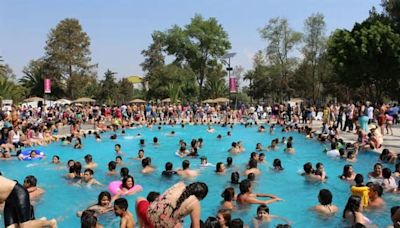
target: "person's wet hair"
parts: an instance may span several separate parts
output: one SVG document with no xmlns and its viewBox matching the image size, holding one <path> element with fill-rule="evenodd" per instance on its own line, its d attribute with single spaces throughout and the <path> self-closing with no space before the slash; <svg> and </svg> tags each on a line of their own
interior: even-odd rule
<svg viewBox="0 0 400 228">
<path fill-rule="evenodd" d="M 128 201 L 124 198 L 119 198 L 114 201 L 114 205 L 123 210 L 126 211 L 128 207 Z"/>
<path fill-rule="evenodd" d="M 96 227 L 97 223 L 97 217 L 95 216 L 96 212 L 93 210 L 88 209 L 88 210 L 83 211 L 81 217 L 81 228 L 91 228 Z"/>
<path fill-rule="evenodd" d="M 132 186 L 136 185 L 135 184 L 133 176 L 127 175 L 129 176 L 124 177 L 122 181 L 122 187 L 128 188 L 127 186 L 127 182 L 130 178 L 132 181 Z"/>
<path fill-rule="evenodd" d="M 244 194 L 248 192 L 250 187 L 251 187 L 251 181 L 250 181 L 247 179 L 241 181 L 239 186 L 240 192 L 240 194 Z"/>
<path fill-rule="evenodd" d="M 356 185 L 362 185 L 363 181 L 364 183 L 364 178 L 362 174 L 356 174 L 354 181 L 355 181 Z"/>
<path fill-rule="evenodd" d="M 391 176 L 391 170 L 388 168 L 384 168 L 382 171 L 382 176 L 386 179 L 390 178 Z"/>
<path fill-rule="evenodd" d="M 303 169 L 306 174 L 310 174 L 312 171 L 312 163 L 308 162 L 303 165 Z"/>
<path fill-rule="evenodd" d="M 208 187 L 205 183 L 201 182 L 195 182 L 193 183 L 188 185 L 177 200 L 176 205 L 171 214 L 174 214 L 176 210 L 178 210 L 183 202 L 192 195 L 196 197 L 199 201 L 203 199 L 207 196 L 208 192 Z"/>
<path fill-rule="evenodd" d="M 167 171 L 171 171 L 173 168 L 173 164 L 171 162 L 167 162 L 165 165 L 165 170 Z"/>
<path fill-rule="evenodd" d="M 84 170 L 84 173 L 88 173 L 92 176 L 94 173 L 94 171 L 92 169 L 88 168 Z"/>
<path fill-rule="evenodd" d="M 114 161 L 110 161 L 108 164 L 108 170 L 111 171 L 116 169 L 116 162 Z"/>
<path fill-rule="evenodd" d="M 110 202 L 111 200 L 111 194 L 107 191 L 102 191 L 98 196 L 98 201 L 97 205 L 101 205 L 101 202 L 105 195 L 107 197 Z"/>
<path fill-rule="evenodd" d="M 244 226 L 243 220 L 239 218 L 236 218 L 232 220 L 231 221 L 229 228 L 243 228 Z"/>
<path fill-rule="evenodd" d="M 239 172 L 232 172 L 231 177 L 231 183 L 234 184 L 239 184 L 239 180 L 240 176 Z"/>
<path fill-rule="evenodd" d="M 273 167 L 276 169 L 283 170 L 283 168 L 281 164 L 281 160 L 277 158 L 275 159 L 274 159 L 273 163 Z"/>
<path fill-rule="evenodd" d="M 247 179 L 251 181 L 255 181 L 255 177 L 256 177 L 254 173 L 249 173 L 247 177 Z"/>
<path fill-rule="evenodd" d="M 266 205 L 261 205 L 257 207 L 257 213 L 265 211 L 263 212 L 265 212 L 269 214 L 270 212 L 269 207 Z"/>
<path fill-rule="evenodd" d="M 190 164 L 189 160 L 184 160 L 182 163 L 182 169 L 184 169 L 184 170 L 189 168 Z"/>
<path fill-rule="evenodd" d="M 128 176 L 129 174 L 129 169 L 125 167 L 122 167 L 120 170 L 120 174 L 122 178 L 124 178 Z"/>
<path fill-rule="evenodd" d="M 160 193 L 158 192 L 152 191 L 150 192 L 149 192 L 146 198 L 149 203 L 150 203 L 156 200 L 160 195 Z"/>
<path fill-rule="evenodd" d="M 258 164 L 256 160 L 255 159 L 251 159 L 248 164 L 249 169 L 253 168 L 257 168 L 257 164 Z"/>
<path fill-rule="evenodd" d="M 36 177 L 32 175 L 27 175 L 29 176 L 25 177 L 24 182 L 25 183 L 29 184 L 30 187 L 35 187 L 37 185 L 37 181 Z"/>
<path fill-rule="evenodd" d="M 233 160 L 232 157 L 227 157 L 227 167 L 231 166 L 233 164 Z"/>
<path fill-rule="evenodd" d="M 142 166 L 143 168 L 150 165 L 151 163 L 151 158 L 149 157 L 144 158 L 141 162 L 142 164 Z"/>
<path fill-rule="evenodd" d="M 234 189 L 233 187 L 229 187 L 225 189 L 221 195 L 221 197 L 225 198 L 224 199 L 224 201 L 231 201 L 233 200 L 235 195 Z"/>
<path fill-rule="evenodd" d="M 343 211 L 343 213 L 342 217 L 345 218 L 346 212 L 348 211 L 352 213 L 354 220 L 355 223 L 356 221 L 356 217 L 355 213 L 359 210 L 361 203 L 361 197 L 359 196 L 353 195 L 351 196 L 350 196 L 345 207 Z"/>
<path fill-rule="evenodd" d="M 92 155 L 88 154 L 87 155 L 86 154 L 84 158 L 86 162 L 92 162 L 92 158 L 93 160 Z"/>
<path fill-rule="evenodd" d="M 327 189 L 321 189 L 318 196 L 319 200 L 319 201 L 321 204 L 322 205 L 330 205 L 332 203 L 332 199 L 333 197 L 331 192 Z"/>
</svg>

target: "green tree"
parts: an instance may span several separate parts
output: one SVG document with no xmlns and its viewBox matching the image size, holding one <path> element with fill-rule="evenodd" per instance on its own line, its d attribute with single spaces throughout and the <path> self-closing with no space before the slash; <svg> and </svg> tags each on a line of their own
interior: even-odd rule
<svg viewBox="0 0 400 228">
<path fill-rule="evenodd" d="M 326 49 L 326 40 L 325 33 L 326 27 L 323 14 L 318 13 L 312 15 L 305 20 L 304 27 L 304 37 L 303 35 L 304 47 L 302 48 L 302 52 L 304 56 L 304 64 L 307 66 L 303 66 L 303 70 L 305 70 L 305 74 L 302 78 L 306 79 L 306 84 L 311 82 L 312 90 L 312 98 L 314 102 L 320 94 L 321 86 L 321 80 L 319 72 L 319 62 Z"/>
<path fill-rule="evenodd" d="M 334 68 L 334 72 L 337 77 L 337 82 L 345 84 L 351 89 L 361 88 L 363 99 L 369 99 L 374 101 L 378 101 L 384 98 L 384 96 L 397 99 L 400 85 L 400 79 L 399 75 L 400 69 L 400 34 L 396 33 L 392 27 L 388 24 L 382 23 L 380 16 L 371 13 L 370 17 L 360 24 L 356 23 L 351 31 L 343 30 L 336 30 L 329 39 L 328 44 L 328 54 Z"/>
<path fill-rule="evenodd" d="M 288 96 L 292 93 L 292 89 L 289 86 L 289 82 L 292 76 L 297 62 L 295 57 L 291 56 L 294 48 L 301 40 L 301 34 L 292 30 L 289 26 L 287 19 L 278 17 L 269 20 L 268 24 L 260 30 L 261 37 L 267 41 L 266 55 L 268 63 L 274 68 L 274 73 L 278 73 L 275 77 L 279 88 L 278 93 L 278 99 L 281 100 Z"/>
<path fill-rule="evenodd" d="M 134 94 L 133 93 L 134 89 L 133 84 L 126 78 L 122 78 L 124 79 L 120 79 L 117 84 L 118 90 L 118 101 L 117 103 L 127 104 L 130 100 L 132 100 Z"/>
<path fill-rule="evenodd" d="M 112 71 L 108 69 L 104 74 L 104 80 L 101 80 L 100 83 L 101 93 L 100 91 L 99 97 L 102 102 L 109 104 L 114 104 L 118 95 L 118 84 L 117 84 L 115 76 L 116 72 L 112 72 Z"/>
<path fill-rule="evenodd" d="M 205 84 L 205 91 L 204 93 L 208 99 L 209 98 L 214 99 L 220 97 L 224 97 L 228 95 L 228 89 L 227 84 L 225 79 L 226 73 L 223 69 L 223 66 L 220 64 L 218 64 L 211 68 L 208 68 L 207 76 L 207 80 Z"/>
<path fill-rule="evenodd" d="M 222 57 L 231 47 L 231 45 L 228 39 L 228 35 L 215 18 L 210 18 L 206 20 L 201 15 L 195 15 L 195 17 L 191 19 L 191 23 L 182 28 L 176 25 L 166 31 L 163 35 L 164 48 L 167 54 L 172 55 L 175 57 L 174 63 L 180 65 L 187 64 L 195 74 L 198 85 L 200 97 L 202 97 L 204 84 L 207 77 L 207 68 Z"/>
<path fill-rule="evenodd" d="M 67 18 L 63 20 L 54 28 L 49 33 L 45 48 L 46 53 L 45 60 L 60 73 L 56 75 L 52 75 L 52 77 L 60 76 L 60 78 L 52 78 L 61 83 L 66 83 L 67 94 L 72 98 L 75 98 L 84 93 L 84 88 L 88 83 L 79 83 L 80 79 L 84 82 L 92 81 L 93 75 L 94 77 L 92 70 L 95 69 L 96 65 L 91 65 L 90 48 L 90 39 L 86 32 L 84 32 L 78 20 L 71 18 Z"/>
<path fill-rule="evenodd" d="M 48 72 L 47 64 L 43 59 L 34 60 L 30 61 L 28 65 L 24 67 L 23 72 L 23 77 L 18 82 L 25 88 L 27 96 L 36 96 L 43 97 L 44 91 L 44 80 L 47 76 L 46 72 Z M 56 98 L 61 98 L 64 94 L 63 89 L 61 84 L 56 82 L 52 80 L 51 97 Z"/>
</svg>

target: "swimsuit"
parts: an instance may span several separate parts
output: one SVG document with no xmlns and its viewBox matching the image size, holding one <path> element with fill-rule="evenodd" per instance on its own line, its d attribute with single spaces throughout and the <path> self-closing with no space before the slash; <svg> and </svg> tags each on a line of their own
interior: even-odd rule
<svg viewBox="0 0 400 228">
<path fill-rule="evenodd" d="M 142 200 L 138 202 L 137 207 L 137 215 L 143 222 L 145 226 L 145 227 L 154 228 L 154 227 L 150 221 L 148 215 L 147 216 L 147 211 L 149 207 L 150 203 L 146 200 Z"/>
<path fill-rule="evenodd" d="M 33 208 L 30 203 L 29 194 L 27 190 L 22 186 L 18 182 L 14 187 L 10 194 L 7 198 L 5 202 L 4 213 L 4 218 L 5 228 L 13 224 L 20 224 L 34 219 L 34 213 Z"/>
</svg>

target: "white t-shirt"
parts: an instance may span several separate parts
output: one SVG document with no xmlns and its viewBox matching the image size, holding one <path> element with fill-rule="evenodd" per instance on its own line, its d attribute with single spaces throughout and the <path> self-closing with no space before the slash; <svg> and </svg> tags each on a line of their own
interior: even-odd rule
<svg viewBox="0 0 400 228">
<path fill-rule="evenodd" d="M 367 112 L 368 110 L 368 115 L 369 119 L 373 119 L 373 113 L 374 109 L 371 105 L 369 108 L 368 106 Z"/>
<path fill-rule="evenodd" d="M 332 157 L 340 157 L 340 155 L 339 150 L 335 149 L 333 150 L 331 150 L 327 152 L 327 156 Z"/>
</svg>

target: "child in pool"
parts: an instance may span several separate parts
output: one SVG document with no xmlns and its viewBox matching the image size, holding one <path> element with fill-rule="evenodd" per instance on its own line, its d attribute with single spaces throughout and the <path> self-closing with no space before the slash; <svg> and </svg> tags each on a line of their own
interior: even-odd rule
<svg viewBox="0 0 400 228">
<path fill-rule="evenodd" d="M 262 227 L 263 227 L 264 224 L 271 222 L 271 220 L 275 219 L 279 219 L 284 221 L 289 224 L 290 224 L 290 221 L 285 218 L 278 216 L 269 214 L 269 207 L 266 205 L 259 205 L 257 209 L 257 215 L 253 220 L 253 224 L 255 228 Z"/>
</svg>

